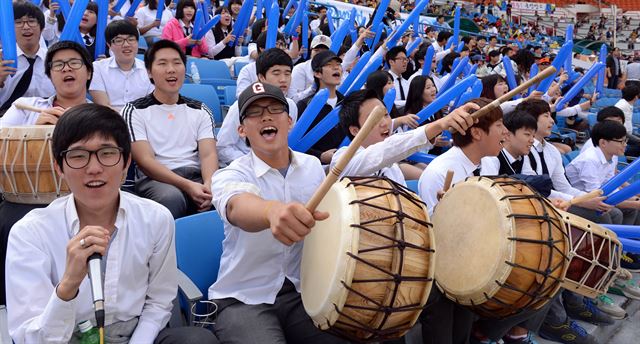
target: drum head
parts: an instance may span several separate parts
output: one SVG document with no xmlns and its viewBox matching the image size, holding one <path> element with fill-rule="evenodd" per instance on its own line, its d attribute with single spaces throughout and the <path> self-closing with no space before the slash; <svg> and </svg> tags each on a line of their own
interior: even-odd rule
<svg viewBox="0 0 640 344">
<path fill-rule="evenodd" d="M 348 256 L 347 253 L 358 254 L 359 230 L 350 225 L 360 223 L 359 210 L 357 204 L 351 204 L 357 197 L 354 187 L 348 186 L 349 180 L 345 178 L 341 181 L 334 184 L 316 210 L 330 212 L 330 217 L 323 221 L 318 221 L 310 234 L 305 237 L 301 268 L 301 286 L 302 302 L 307 313 L 321 329 L 327 329 L 340 317 L 336 309 L 341 310 L 345 303 L 349 291 L 344 287 L 343 282 L 350 287 L 354 272 L 356 261 Z"/>
<path fill-rule="evenodd" d="M 466 181 L 457 184 L 445 194 L 434 210 L 432 220 L 436 245 L 438 249 L 435 270 L 435 280 L 448 297 L 463 305 L 482 304 L 501 288 L 496 282 L 504 283 L 512 268 L 504 262 L 512 262 L 516 246 L 507 239 L 515 236 L 515 225 L 513 219 L 507 216 L 512 212 L 508 202 L 500 201 L 505 194 L 499 187 L 492 187 L 493 180 L 485 178 L 470 178 Z"/>
</svg>

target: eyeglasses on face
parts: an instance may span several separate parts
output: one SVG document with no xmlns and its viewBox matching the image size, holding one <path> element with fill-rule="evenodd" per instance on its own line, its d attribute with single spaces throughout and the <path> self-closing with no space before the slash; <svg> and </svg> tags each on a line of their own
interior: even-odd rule
<svg viewBox="0 0 640 344">
<path fill-rule="evenodd" d="M 276 115 L 281 114 L 286 111 L 286 107 L 282 104 L 271 104 L 273 105 L 263 106 L 253 105 L 245 111 L 244 118 L 256 118 L 262 116 L 264 113 L 265 108 L 269 114 Z"/>
<path fill-rule="evenodd" d="M 121 37 L 116 37 L 111 40 L 111 42 L 113 45 L 120 46 L 124 45 L 125 42 L 129 44 L 130 45 L 132 45 L 136 43 L 138 39 L 134 36 L 129 36 L 125 38 Z"/>
<path fill-rule="evenodd" d="M 29 27 L 33 28 L 39 25 L 38 20 L 34 18 L 28 18 L 30 19 L 22 20 L 15 20 L 14 22 L 14 26 L 18 28 L 22 28 L 24 25 L 25 24 Z"/>
<path fill-rule="evenodd" d="M 68 65 L 71 69 L 76 70 L 81 69 L 84 64 L 83 60 L 78 58 L 72 58 L 65 61 L 61 60 L 57 60 L 53 61 L 50 63 L 50 67 L 52 71 L 61 71 L 64 69 L 65 65 Z"/>
<path fill-rule="evenodd" d="M 61 152 L 61 155 L 68 166 L 74 169 L 80 169 L 85 167 L 90 163 L 91 156 L 95 154 L 97 159 L 100 164 L 106 167 L 116 166 L 120 162 L 123 150 L 121 147 L 104 147 L 97 150 L 75 149 L 66 150 Z"/>
</svg>

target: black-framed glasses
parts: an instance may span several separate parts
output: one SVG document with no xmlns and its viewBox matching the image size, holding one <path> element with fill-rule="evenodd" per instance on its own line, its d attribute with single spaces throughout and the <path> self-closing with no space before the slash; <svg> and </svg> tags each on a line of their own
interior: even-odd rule
<svg viewBox="0 0 640 344">
<path fill-rule="evenodd" d="M 50 64 L 50 67 L 52 71 L 61 71 L 64 69 L 65 65 L 68 65 L 71 69 L 76 70 L 80 69 L 84 65 L 84 61 L 82 59 L 76 58 L 72 58 L 65 61 L 61 60 L 52 61 Z"/>
<path fill-rule="evenodd" d="M 14 26 L 20 28 L 21 28 L 24 26 L 25 22 L 27 26 L 33 28 L 39 25 L 38 20 L 34 18 L 30 18 L 26 20 L 15 20 L 14 22 Z"/>
<path fill-rule="evenodd" d="M 71 149 L 63 151 L 60 154 L 64 159 L 68 166 L 74 169 L 80 169 L 85 167 L 90 163 L 91 155 L 95 154 L 98 161 L 102 166 L 109 167 L 117 165 L 121 160 L 123 149 L 119 147 L 104 147 L 97 150 L 75 149 Z"/>
<path fill-rule="evenodd" d="M 283 113 L 286 111 L 286 107 L 282 104 L 272 104 L 267 106 L 263 106 L 253 105 L 245 111 L 244 118 L 255 118 L 259 117 L 263 115 L 265 108 L 269 114 L 275 115 Z"/>
<path fill-rule="evenodd" d="M 628 138 L 624 137 L 626 138 L 620 139 L 612 139 L 609 141 L 617 142 L 623 144 L 627 144 L 628 142 Z"/>
<path fill-rule="evenodd" d="M 129 36 L 125 38 L 121 37 L 116 37 L 111 40 L 111 42 L 113 45 L 120 46 L 124 45 L 125 42 L 131 45 L 135 44 L 138 40 L 135 36 Z"/>
</svg>

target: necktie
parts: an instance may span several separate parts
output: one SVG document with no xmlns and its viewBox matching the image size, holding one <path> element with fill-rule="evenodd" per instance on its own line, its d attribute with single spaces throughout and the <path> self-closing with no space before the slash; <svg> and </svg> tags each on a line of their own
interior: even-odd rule
<svg viewBox="0 0 640 344">
<path fill-rule="evenodd" d="M 473 175 L 476 176 L 480 176 L 480 167 L 477 168 L 473 171 Z"/>
<path fill-rule="evenodd" d="M 185 26 L 184 31 L 185 29 L 185 37 L 189 36 L 190 32 L 190 27 Z"/>
<path fill-rule="evenodd" d="M 538 151 L 538 155 L 539 155 L 542 166 L 542 174 L 549 175 L 549 171 L 547 165 L 545 161 L 544 155 L 544 151 Z"/>
<path fill-rule="evenodd" d="M 398 77 L 397 80 L 399 85 L 401 100 L 406 100 L 405 95 L 405 94 L 402 83 L 402 77 Z"/>
<path fill-rule="evenodd" d="M 86 34 L 83 36 L 84 40 L 85 46 L 91 46 L 93 42 L 91 36 L 87 34 Z"/>
<path fill-rule="evenodd" d="M 520 174 L 522 171 L 523 161 L 522 157 L 521 159 L 513 161 L 511 164 L 511 166 L 513 170 L 516 174 Z"/>
<path fill-rule="evenodd" d="M 3 111 L 7 109 L 12 105 L 15 100 L 21 97 L 25 94 L 28 89 L 31 82 L 32 77 L 33 73 L 33 69 L 36 58 L 26 58 L 29 66 L 18 82 L 15 89 L 11 95 L 0 108 L 0 111 Z"/>
</svg>

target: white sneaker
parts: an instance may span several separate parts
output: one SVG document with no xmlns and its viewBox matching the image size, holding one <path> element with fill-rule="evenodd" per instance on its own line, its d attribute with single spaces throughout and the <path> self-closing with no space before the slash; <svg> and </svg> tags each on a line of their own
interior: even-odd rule
<svg viewBox="0 0 640 344">
<path fill-rule="evenodd" d="M 626 318 L 627 314 L 624 309 L 619 306 L 615 304 L 614 300 L 607 295 L 604 294 L 597 297 L 594 302 L 600 311 L 606 313 L 614 319 L 620 320 Z"/>
</svg>

